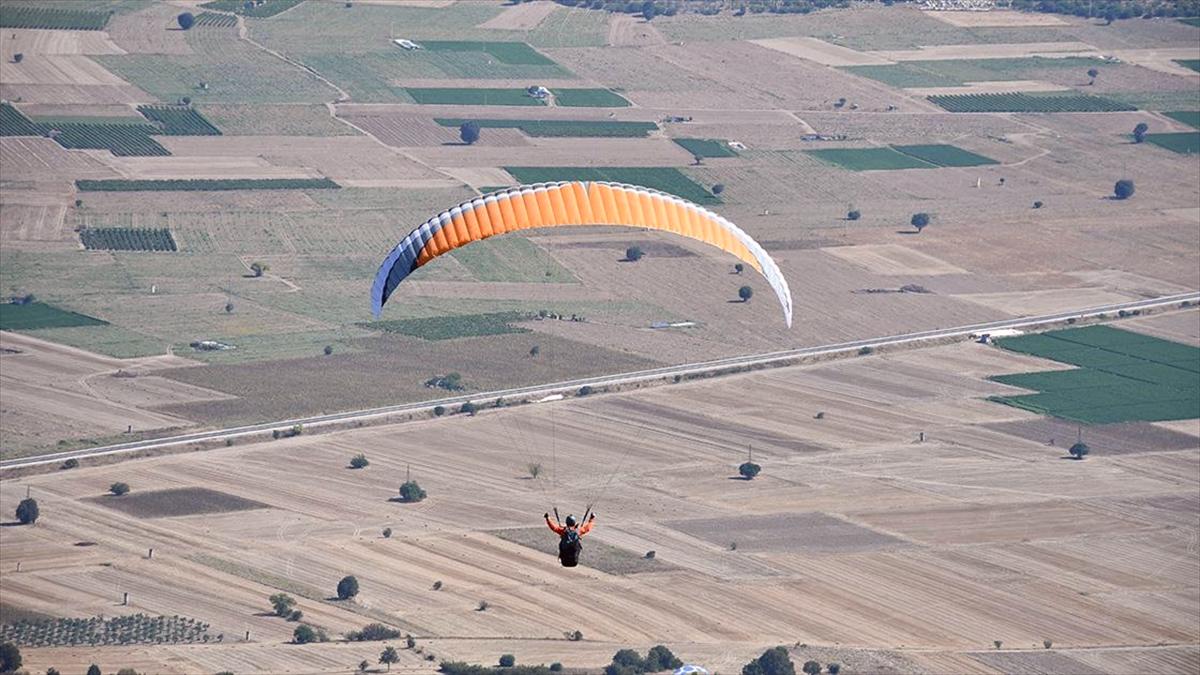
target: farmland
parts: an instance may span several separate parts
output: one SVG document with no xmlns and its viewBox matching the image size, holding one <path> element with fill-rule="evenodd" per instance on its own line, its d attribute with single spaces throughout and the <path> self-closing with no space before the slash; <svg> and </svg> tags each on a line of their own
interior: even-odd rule
<svg viewBox="0 0 1200 675">
<path fill-rule="evenodd" d="M 951 145 L 908 145 L 906 146 L 893 146 L 893 149 L 905 154 L 942 167 L 965 167 L 991 165 L 999 163 L 994 160 L 962 149 Z"/>
<path fill-rule="evenodd" d="M 46 126 L 56 142 L 68 149 L 107 149 L 115 156 L 164 156 L 172 154 L 150 136 L 157 132 L 157 128 L 151 125 L 88 123 L 53 123 Z"/>
<path fill-rule="evenodd" d="M 951 60 L 907 61 L 891 65 L 872 65 L 847 67 L 847 71 L 882 82 L 895 87 L 910 88 L 962 86 L 970 82 L 982 82 L 1037 79 L 1032 75 L 1048 70 L 1054 72 L 1075 73 L 1075 79 L 1084 78 L 1087 71 L 1093 68 L 1101 71 L 1100 77 L 1104 77 L 1104 71 L 1113 66 L 1100 58 L 1074 57 L 1050 58 L 1037 56 L 1025 58 L 974 59 Z"/>
<path fill-rule="evenodd" d="M 92 317 L 60 309 L 51 305 L 39 302 L 31 302 L 26 304 L 0 303 L 0 330 L 33 330 L 77 326 L 105 326 L 106 322 Z"/>
<path fill-rule="evenodd" d="M 1195 132 L 1165 133 L 1146 134 L 1145 140 L 1153 144 L 1179 154 L 1193 154 L 1200 153 L 1200 131 Z"/>
<path fill-rule="evenodd" d="M 423 48 L 432 52 L 446 51 L 451 52 L 482 52 L 505 64 L 520 65 L 554 65 L 553 61 L 531 48 L 528 44 L 521 42 L 483 42 L 426 40 L 420 44 Z"/>
<path fill-rule="evenodd" d="M 486 314 L 470 314 L 447 317 L 438 317 L 392 320 L 372 323 L 364 326 L 377 330 L 408 335 L 427 340 L 447 340 L 466 337 L 474 337 L 515 333 L 528 333 L 529 329 L 514 324 L 529 320 L 531 315 L 519 312 L 501 312 Z"/>
<path fill-rule="evenodd" d="M 0 28 L 38 29 L 79 30 L 99 31 L 104 29 L 111 15 L 110 12 L 87 11 L 70 9 L 15 6 L 11 3 L 0 8 Z"/>
<path fill-rule="evenodd" d="M 627 107 L 631 104 L 623 97 L 607 89 L 559 88 L 555 87 L 550 89 L 555 98 L 556 105 L 567 107 Z"/>
<path fill-rule="evenodd" d="M 122 179 L 100 180 L 81 180 L 75 182 L 80 191 L 89 192 L 169 191 L 217 191 L 240 190 L 290 190 L 335 189 L 341 186 L 325 177 L 321 179 L 236 179 L 172 180 L 126 180 Z"/>
<path fill-rule="evenodd" d="M 699 204 L 720 204 L 720 199 L 675 168 L 665 167 L 607 167 L 601 168 L 579 167 L 504 167 L 521 183 L 530 183 L 560 181 L 607 181 L 644 186 L 681 197 Z"/>
<path fill-rule="evenodd" d="M 164 106 L 138 106 L 138 112 L 148 119 L 161 126 L 159 133 L 167 135 L 221 135 L 220 131 L 207 120 L 197 111 L 188 107 Z"/>
<path fill-rule="evenodd" d="M 704 158 L 717 157 L 736 157 L 737 153 L 729 147 L 727 142 L 719 139 L 675 138 L 673 141 L 695 156 Z"/>
<path fill-rule="evenodd" d="M 933 103 L 948 111 L 958 113 L 1007 112 L 1111 112 L 1136 110 L 1135 106 L 1128 105 L 1106 98 L 1081 94 L 1033 93 L 998 93 L 994 94 L 943 95 L 926 97 Z"/>
<path fill-rule="evenodd" d="M 519 106 L 541 106 L 546 104 L 542 101 L 529 96 L 524 89 L 470 88 L 410 88 L 405 89 L 408 95 L 419 104 L 444 105 Z"/>
<path fill-rule="evenodd" d="M 269 18 L 288 10 L 305 1 L 303 0 L 265 0 L 261 2 L 256 2 L 249 6 L 242 0 L 214 0 L 201 4 L 201 7 L 217 11 L 232 12 L 248 17 L 259 18 Z"/>
<path fill-rule="evenodd" d="M 176 243 L 169 230 L 164 228 L 146 229 L 119 228 L 82 228 L 79 232 L 84 247 L 89 250 L 153 251 L 177 251 Z"/>
<path fill-rule="evenodd" d="M 195 16 L 195 20 L 194 27 L 201 28 L 228 28 L 235 27 L 237 23 L 237 17 L 226 14 L 211 12 L 202 12 Z"/>
<path fill-rule="evenodd" d="M 658 129 L 657 124 L 649 122 L 618 121 L 570 120 L 539 120 L 493 119 L 435 118 L 435 122 L 442 126 L 457 127 L 470 120 L 483 128 L 515 128 L 530 136 L 539 137 L 621 137 L 640 138 Z"/>
<path fill-rule="evenodd" d="M 917 157 L 903 153 L 891 148 L 849 148 L 847 149 L 826 149 L 809 151 L 809 154 L 822 160 L 852 171 L 909 169 L 916 168 L 932 168 L 932 164 Z"/>
<path fill-rule="evenodd" d="M 1173 112 L 1164 112 L 1162 114 L 1184 124 L 1200 129 L 1200 111 L 1177 111 Z"/>
</svg>

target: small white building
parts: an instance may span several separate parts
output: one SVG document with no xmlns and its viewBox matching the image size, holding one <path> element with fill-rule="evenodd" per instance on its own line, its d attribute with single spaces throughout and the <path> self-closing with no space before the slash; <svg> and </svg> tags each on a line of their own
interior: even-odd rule
<svg viewBox="0 0 1200 675">
<path fill-rule="evenodd" d="M 409 40 L 405 39 L 394 39 L 393 42 L 397 45 L 406 50 L 419 50 L 423 49 L 420 45 Z"/>
</svg>

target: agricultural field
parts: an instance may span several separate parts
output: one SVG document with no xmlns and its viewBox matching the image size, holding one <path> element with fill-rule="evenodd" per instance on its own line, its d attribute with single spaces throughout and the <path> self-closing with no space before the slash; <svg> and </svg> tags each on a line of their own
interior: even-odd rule
<svg viewBox="0 0 1200 675">
<path fill-rule="evenodd" d="M 36 301 L 23 304 L 19 304 L 7 302 L 0 305 L 0 330 L 12 330 L 16 331 L 79 326 L 104 326 L 107 322 L 88 316 L 60 309 L 51 305 Z"/>
<path fill-rule="evenodd" d="M 152 251 L 177 251 L 177 245 L 169 230 L 164 228 L 151 229 L 113 228 L 81 228 L 79 232 L 81 241 L 87 250 Z"/>
<path fill-rule="evenodd" d="M 727 141 L 716 139 L 682 138 L 672 138 L 674 142 L 697 157 L 707 158 L 718 157 L 736 157 L 737 153 L 729 146 Z"/>
<path fill-rule="evenodd" d="M 141 157 L 164 156 L 172 154 L 150 135 L 160 132 L 158 127 L 148 124 L 137 125 L 126 123 L 111 124 L 86 122 L 60 123 L 43 124 L 56 142 L 68 149 L 108 149 L 113 155 L 122 157 L 133 156 Z"/>
<path fill-rule="evenodd" d="M 997 343 L 1003 348 L 1078 366 L 1071 370 L 998 376 L 993 379 L 997 382 L 1042 392 L 1037 394 L 995 397 L 994 401 L 1044 414 L 1090 424 L 1188 419 L 1200 417 L 1200 349 L 1158 338 L 1101 326 L 1000 339 Z"/>
<path fill-rule="evenodd" d="M 32 6 L 16 6 L 16 3 L 10 3 L 0 8 L 0 28 L 56 30 L 85 30 L 96 31 L 104 29 L 111 15 L 110 12 L 89 11 L 57 8 L 48 8 Z"/>
<path fill-rule="evenodd" d="M 668 167 L 605 167 L 601 168 L 579 167 L 504 167 L 520 183 L 531 183 L 557 181 L 606 181 L 639 185 L 676 195 L 699 204 L 720 204 L 720 199 L 677 169 Z"/>
<path fill-rule="evenodd" d="M 530 320 L 533 316 L 519 312 L 502 312 L 497 313 L 391 320 L 363 325 L 372 329 L 390 333 L 396 333 L 413 336 L 426 340 L 446 340 L 467 337 L 475 337 L 513 333 L 529 333 L 528 329 L 515 324 Z"/>
<path fill-rule="evenodd" d="M 538 137 L 590 137 L 594 138 L 615 137 L 641 138 L 658 129 L 658 125 L 652 122 L 573 120 L 468 119 L 463 118 L 434 118 L 435 122 L 442 126 L 458 128 L 467 121 L 471 121 L 483 128 L 514 128 L 529 136 Z"/>
<path fill-rule="evenodd" d="M 253 3 L 249 6 L 242 0 L 214 0 L 199 5 L 203 8 L 216 11 L 231 12 L 252 18 L 269 18 L 286 11 L 304 2 L 304 0 L 265 0 Z"/>
<path fill-rule="evenodd" d="M 361 135 L 359 131 L 335 118 L 324 105 L 293 105 L 208 104 L 199 111 L 225 135 L 242 136 L 309 136 L 320 137 Z"/>
<path fill-rule="evenodd" d="M 8 103 L 0 103 L 0 136 L 43 136 L 46 132 L 42 126 L 32 121 L 18 111 Z"/>
<path fill-rule="evenodd" d="M 212 28 L 231 28 L 236 26 L 237 22 L 237 17 L 226 14 L 211 12 L 202 12 L 195 16 L 195 20 L 194 27 L 201 28 L 211 27 Z"/>
<path fill-rule="evenodd" d="M 893 148 L 856 148 L 826 149 L 807 151 L 810 155 L 829 163 L 853 171 L 914 169 L 912 168 L 934 168 L 931 163 L 915 156 L 903 153 Z"/>
<path fill-rule="evenodd" d="M 165 106 L 139 106 L 138 111 L 147 119 L 156 124 L 160 129 L 157 133 L 168 135 L 221 135 L 220 130 L 213 126 L 201 113 L 189 107 Z"/>
<path fill-rule="evenodd" d="M 321 179 L 209 179 L 189 180 L 185 179 L 165 180 L 126 180 L 122 179 L 100 180 L 76 180 L 77 189 L 85 192 L 178 191 L 276 190 L 292 190 L 335 189 L 341 186 L 325 177 Z"/>
<path fill-rule="evenodd" d="M 417 88 L 409 87 L 404 90 L 416 103 L 434 105 L 469 105 L 492 106 L 545 106 L 544 102 L 528 95 L 524 89 L 468 88 Z"/>
<path fill-rule="evenodd" d="M 484 53 L 502 63 L 516 65 L 554 65 L 553 61 L 531 48 L 528 44 L 521 42 L 483 42 L 427 40 L 420 43 L 423 49 L 433 52 L 479 52 Z"/>
<path fill-rule="evenodd" d="M 928 100 L 950 112 L 961 113 L 1004 112 L 1112 112 L 1137 110 L 1135 106 L 1127 105 L 1111 99 L 1081 94 L 1062 94 L 1050 92 L 1042 93 L 1033 92 L 1029 93 L 1006 93 L 928 96 Z"/>
<path fill-rule="evenodd" d="M 1176 60 L 1175 63 L 1195 71 L 1200 72 L 1200 60 Z"/>
<path fill-rule="evenodd" d="M 951 145 L 930 144 L 932 145 L 919 145 L 891 146 L 897 151 L 941 167 L 961 167 L 984 166 L 999 163 L 992 159 Z"/>
<path fill-rule="evenodd" d="M 1048 70 L 1074 74 L 1074 79 L 1085 85 L 1088 79 L 1087 71 L 1094 68 L 1102 72 L 1097 79 L 1105 77 L 1105 71 L 1114 66 L 1103 59 L 1086 57 L 1055 57 L 1036 57 L 1013 58 L 907 61 L 890 65 L 871 65 L 846 67 L 847 71 L 894 87 L 911 88 L 964 86 L 968 83 L 978 82 L 1034 80 L 1036 74 Z"/>
<path fill-rule="evenodd" d="M 1163 133 L 1146 134 L 1145 140 L 1153 144 L 1179 154 L 1195 154 L 1200 153 L 1200 131 L 1195 132 Z"/>
<path fill-rule="evenodd" d="M 627 99 L 607 89 L 563 88 L 554 87 L 549 89 L 554 97 L 556 105 L 566 107 L 627 107 L 631 105 Z"/>
<path fill-rule="evenodd" d="M 1172 112 L 1163 112 L 1162 114 L 1181 123 L 1200 129 L 1200 111 L 1176 111 Z"/>
</svg>

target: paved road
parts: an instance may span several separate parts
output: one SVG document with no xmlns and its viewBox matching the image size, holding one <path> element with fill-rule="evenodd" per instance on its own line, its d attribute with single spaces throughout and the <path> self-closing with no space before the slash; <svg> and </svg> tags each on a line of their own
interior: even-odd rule
<svg viewBox="0 0 1200 675">
<path fill-rule="evenodd" d="M 1200 291 L 1044 315 L 1004 320 L 819 346 L 743 356 L 525 387 L 456 396 L 435 400 L 389 406 L 187 434 L 1 461 L 0 470 L 63 462 L 70 458 L 80 459 L 169 447 L 204 441 L 233 439 L 302 425 L 306 428 L 379 418 L 400 413 L 427 411 L 439 406 L 451 407 L 470 401 L 489 402 L 499 398 L 533 398 L 574 392 L 584 385 L 598 387 L 658 380 L 676 375 L 686 376 L 737 367 L 765 365 L 799 358 L 856 351 L 864 347 L 877 348 L 947 338 L 961 337 L 1006 328 L 1034 328 L 1067 320 L 1092 317 L 1102 314 L 1115 314 L 1121 310 L 1139 310 L 1176 305 L 1184 301 L 1200 303 Z"/>
</svg>

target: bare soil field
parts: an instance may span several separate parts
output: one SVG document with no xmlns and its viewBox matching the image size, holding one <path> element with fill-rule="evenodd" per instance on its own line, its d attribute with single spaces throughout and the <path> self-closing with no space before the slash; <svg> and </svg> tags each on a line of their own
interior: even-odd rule
<svg viewBox="0 0 1200 675">
<path fill-rule="evenodd" d="M 617 47 L 639 47 L 665 44 L 666 40 L 652 23 L 640 18 L 620 13 L 614 13 L 609 20 L 609 27 L 607 45 Z"/>
<path fill-rule="evenodd" d="M 140 104 L 157 102 L 154 97 L 130 84 L 110 85 L 30 84 L 0 82 L 0 97 L 10 101 L 18 101 L 28 103 L 66 104 L 79 105 Z"/>
<path fill-rule="evenodd" d="M 451 145 L 462 144 L 458 128 L 443 126 L 427 117 L 412 115 L 365 115 L 361 116 L 347 115 L 340 117 L 355 126 L 386 144 L 395 147 L 409 147 Z M 528 146 L 529 142 L 524 134 L 518 129 L 488 128 L 481 133 L 474 146 Z"/>
<path fill-rule="evenodd" d="M 1011 80 L 1007 81 L 967 82 L 964 86 L 904 88 L 907 93 L 918 96 L 929 96 L 1021 92 L 1058 91 L 1063 91 L 1071 89 L 1064 85 L 1035 80 Z"/>
<path fill-rule="evenodd" d="M 517 147 L 507 146 L 471 146 L 456 144 L 407 148 L 404 153 L 425 164 L 448 167 L 467 166 L 684 166 L 692 162 L 692 156 L 678 145 L 666 139 L 590 138 L 530 138 L 527 145 Z M 484 134 L 502 130 L 486 129 Z"/>
<path fill-rule="evenodd" d="M 175 30 L 178 26 L 176 18 L 178 14 L 177 8 L 167 4 L 153 3 L 141 10 L 131 13 L 123 13 L 112 17 L 106 27 L 109 36 L 126 53 L 159 54 L 191 54 L 192 50 L 186 39 L 185 31 Z"/>
<path fill-rule="evenodd" d="M 215 159 L 241 156 L 261 158 L 275 166 L 310 170 L 333 179 L 377 179 L 386 178 L 409 179 L 438 178 L 443 177 L 415 161 L 382 145 L 370 137 L 334 137 L 274 136 L 236 137 L 215 136 L 199 137 L 172 136 L 162 138 L 162 144 L 178 157 Z"/>
<path fill-rule="evenodd" d="M 829 66 L 839 67 L 865 65 L 888 65 L 896 62 L 895 61 L 868 53 L 861 52 L 810 37 L 801 38 L 771 38 L 748 41 L 755 44 L 803 59 Z"/>
<path fill-rule="evenodd" d="M 1089 428 L 1086 435 L 1086 442 L 1095 452 L 1113 455 L 1195 449 L 1196 439 L 1186 434 L 1173 431 L 1148 423 L 1122 423 Z M 998 423 L 987 426 L 1007 434 L 1061 448 L 1064 456 L 1068 447 L 1076 440 L 1080 427 L 1076 424 L 1047 417 L 1030 420 Z"/>
<path fill-rule="evenodd" d="M 242 511 L 269 508 L 266 504 L 221 492 L 204 488 L 177 488 L 142 492 L 132 492 L 121 496 L 109 495 L 87 498 L 91 502 L 139 518 L 159 518 Z"/>
<path fill-rule="evenodd" d="M 824 249 L 827 253 L 863 267 L 876 274 L 885 275 L 899 275 L 904 274 L 925 276 L 944 274 L 963 274 L 967 271 L 928 255 L 901 245 L 879 245 L 877 246 L 843 246 Z"/>
<path fill-rule="evenodd" d="M 6 63 L 4 78 L 5 84 L 22 85 L 35 84 L 40 85 L 95 86 L 128 86 L 128 83 L 88 57 L 75 54 L 46 54 L 17 63 Z"/>
<path fill-rule="evenodd" d="M 6 29 L 0 37 L 0 54 L 6 62 L 11 62 L 13 54 L 19 52 L 28 55 L 73 55 L 122 54 L 127 53 L 115 44 L 104 31 L 79 31 L 28 29 Z M 7 72 L 4 79 L 8 79 Z"/>
<path fill-rule="evenodd" d="M 1120 673 L 1137 649 L 1169 672 L 1186 672 L 1198 635 L 1193 621 L 1200 599 L 1189 588 L 1200 569 L 1186 546 L 1199 473 L 1171 478 L 1151 468 L 1169 457 L 1200 467 L 1200 449 L 1190 448 L 1066 461 L 1039 442 L 992 430 L 985 445 L 959 441 L 988 428 L 963 412 L 975 404 L 1013 415 L 1003 406 L 966 400 L 998 386 L 959 370 L 966 361 L 985 371 L 1027 369 L 1031 359 L 982 345 L 962 344 L 558 403 L 141 460 L 5 481 L 0 507 L 10 510 L 26 484 L 44 506 L 37 528 L 8 528 L 0 563 L 9 607 L 91 616 L 130 591 L 133 611 L 185 615 L 209 622 L 226 642 L 200 646 L 111 648 L 105 658 L 133 663 L 170 653 L 173 673 L 236 667 L 258 673 L 355 662 L 380 646 L 338 642 L 304 646 L 283 645 L 293 625 L 270 616 L 266 596 L 282 590 L 296 596 L 307 620 L 338 633 L 378 619 L 412 633 L 435 658 L 489 663 L 506 651 L 522 662 L 561 661 L 569 667 L 600 667 L 619 648 L 666 643 L 682 658 L 721 670 L 735 669 L 770 643 L 791 645 L 793 659 L 819 658 L 907 673 L 1005 669 L 975 659 L 981 652 L 1023 663 L 1021 648 L 1080 661 L 1103 673 Z M 235 512 L 171 518 L 171 528 L 111 511 L 118 501 L 178 488 L 207 490 L 267 505 L 250 520 Z M 582 567 L 563 571 L 538 535 L 548 504 L 575 511 L 588 496 L 599 497 L 597 528 L 586 540 Z M 729 480 L 753 428 L 809 441 L 807 448 L 755 439 L 755 458 L 765 469 L 754 481 Z M 68 648 L 26 648 L 26 664 L 68 666 L 91 656 Z M 419 505 L 388 502 L 407 470 L 430 494 Z M 352 604 L 325 601 L 342 575 L 356 574 L 363 590 Z M 651 548 L 662 568 L 630 574 L 605 569 L 612 555 L 640 565 Z M 127 497 L 92 499 L 117 479 L 135 488 Z M 490 535 L 497 527 L 530 533 L 521 545 Z M 372 459 L 366 470 L 344 468 L 357 451 Z M 543 463 L 544 474 L 532 481 L 524 469 L 531 460 Z M 906 428 L 926 430 L 927 442 L 914 443 Z M 921 622 L 909 621 L 912 606 L 924 607 Z M 565 639 L 573 629 L 584 632 L 583 644 Z M 423 670 L 417 655 L 405 653 L 412 670 Z M 170 581 L 183 573 L 192 581 L 184 588 Z"/>
<path fill-rule="evenodd" d="M 1068 23 L 1057 15 L 1034 12 L 1024 12 L 997 10 L 985 11 L 987 12 L 969 11 L 926 11 L 925 15 L 945 22 L 955 26 L 970 28 L 984 27 L 1062 26 Z"/>
<path fill-rule="evenodd" d="M 1160 337 L 1177 342 L 1200 346 L 1200 311 L 1191 311 L 1165 314 L 1151 317 L 1138 318 L 1128 322 L 1124 327 L 1130 330 Z"/>
<path fill-rule="evenodd" d="M 1092 45 L 1081 42 L 1034 42 L 1014 44 L 957 45 L 924 46 L 914 50 L 885 50 L 868 52 L 868 54 L 893 62 L 939 60 L 1013 58 L 1039 56 L 1051 58 L 1098 56 L 1103 55 Z"/>
<path fill-rule="evenodd" d="M 552 2 L 544 0 L 536 2 L 530 2 L 508 7 L 495 16 L 479 25 L 480 29 L 527 31 L 537 27 L 551 14 L 555 11 L 556 5 Z"/>
</svg>

